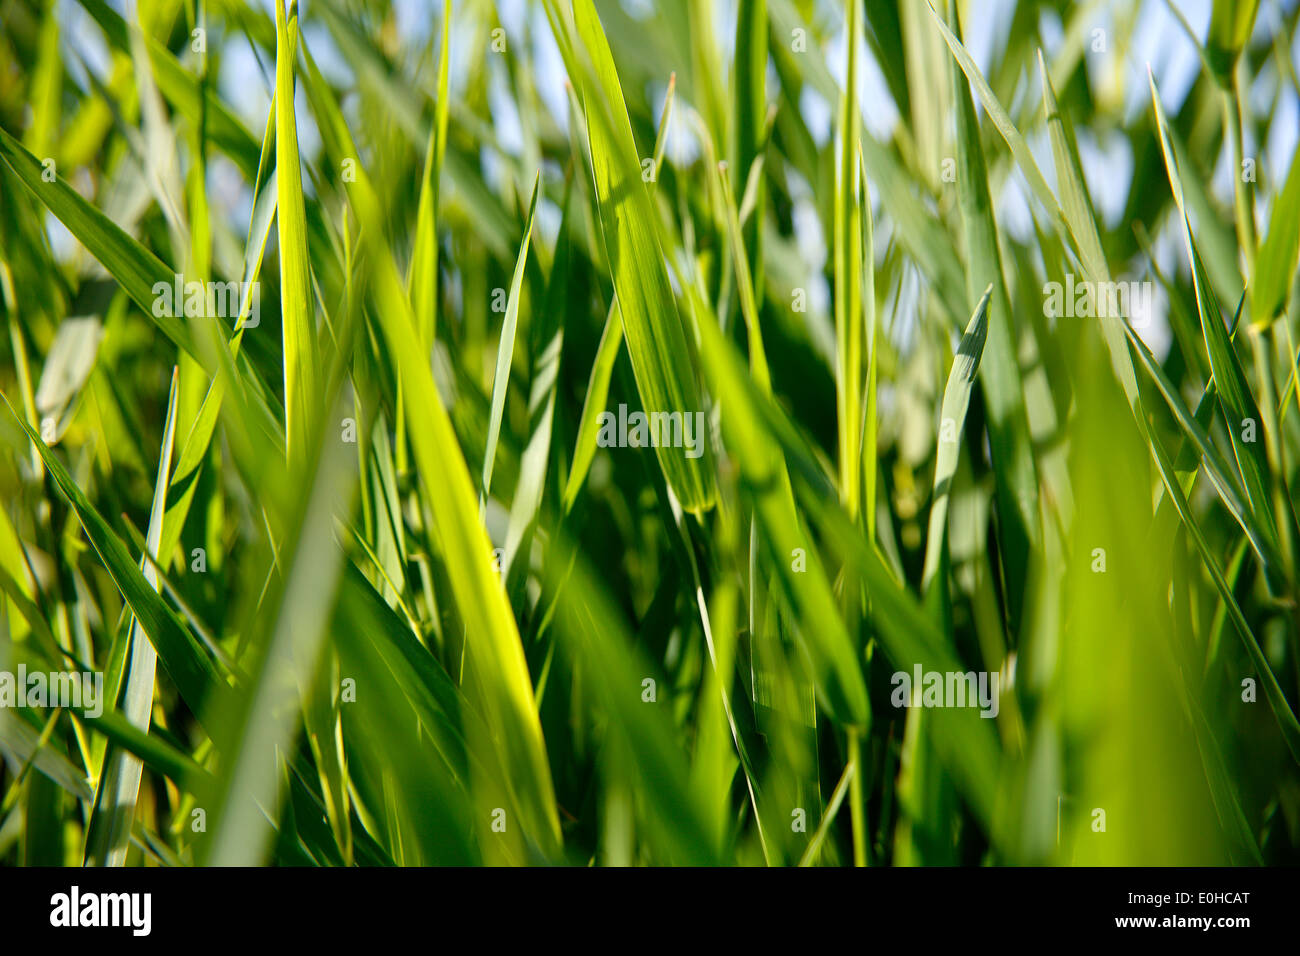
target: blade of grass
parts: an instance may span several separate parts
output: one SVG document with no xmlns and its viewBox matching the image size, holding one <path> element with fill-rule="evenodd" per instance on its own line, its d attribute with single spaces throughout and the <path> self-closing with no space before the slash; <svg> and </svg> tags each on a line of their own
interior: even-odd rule
<svg viewBox="0 0 1300 956">
<path fill-rule="evenodd" d="M 497 355 L 479 500 L 481 512 L 491 491 L 491 479 L 513 359 L 520 301 L 540 186 L 540 171 L 534 181 L 523 234 L 510 287 Z"/>
<path fill-rule="evenodd" d="M 437 231 L 442 169 L 446 152 L 450 98 L 449 91 L 450 31 L 452 0 L 443 0 L 443 10 L 434 121 L 430 134 L 417 212 L 415 240 L 407 280 L 413 311 L 419 324 L 420 340 L 426 354 L 433 344 L 436 330 L 439 258 Z"/>
<path fill-rule="evenodd" d="M 1185 248 L 1191 265 L 1198 312 L 1221 407 L 1250 508 L 1260 527 L 1260 534 L 1274 544 L 1278 541 L 1276 520 L 1270 499 L 1268 466 L 1258 442 L 1245 440 L 1247 423 L 1252 422 L 1260 429 L 1264 425 L 1227 332 L 1197 250 L 1183 198 L 1181 175 L 1167 133 L 1167 122 L 1153 76 L 1148 77 L 1167 172 L 1179 211 Z"/>
<path fill-rule="evenodd" d="M 846 79 L 839 101 L 837 159 L 834 201 L 834 238 L 833 243 L 834 305 L 836 337 L 836 383 L 840 496 L 850 516 L 856 519 L 860 510 L 860 476 L 862 463 L 858 443 L 861 415 L 859 382 L 862 366 L 861 286 L 863 258 L 860 191 L 866 191 L 866 182 L 860 181 L 858 160 L 860 125 L 857 84 L 860 0 L 848 0 L 845 31 Z"/>
<path fill-rule="evenodd" d="M 122 542 L 93 507 L 62 464 L 34 431 L 14 414 L 6 398 L 5 407 L 28 435 L 58 488 L 71 506 L 114 583 L 141 625 L 180 694 L 195 713 L 200 714 L 206 703 L 216 712 L 227 705 L 232 693 L 214 665 L 149 584 Z"/>
<path fill-rule="evenodd" d="M 115 750 L 99 781 L 84 862 L 91 865 L 122 866 L 126 862 L 142 771 L 142 761 L 128 752 Z M 120 707 L 123 715 L 130 724 L 147 733 L 153 708 L 157 655 L 137 620 L 132 622 L 130 661 Z M 162 537 L 176 422 L 178 373 L 174 370 L 158 471 L 146 540 L 146 551 L 155 553 Z M 159 588 L 158 573 L 142 556 L 141 567 L 145 580 L 156 592 Z"/>
<path fill-rule="evenodd" d="M 298 31 L 297 0 L 290 0 L 286 16 L 283 0 L 276 0 L 276 176 L 278 199 L 278 226 L 284 359 L 284 384 L 287 450 L 291 458 L 300 452 L 310 430 L 316 395 L 316 373 L 319 363 L 313 315 L 306 222 L 294 98 L 294 62 Z"/>
<path fill-rule="evenodd" d="M 1269 326 L 1285 309 L 1300 257 L 1300 158 L 1293 158 L 1284 186 L 1274 201 L 1267 233 L 1262 243 L 1256 260 L 1252 293 L 1252 318 L 1256 326 Z"/>
<path fill-rule="evenodd" d="M 980 380 L 990 420 L 989 435 L 993 464 L 999 478 L 996 485 L 1001 554 L 1008 597 L 1009 627 L 1018 627 L 1024 599 L 1024 582 L 1031 551 L 1041 539 L 1037 468 L 1033 452 L 1016 347 L 1018 336 L 1005 283 L 983 149 L 968 83 L 957 63 L 950 61 L 949 70 L 957 116 L 957 171 L 958 199 L 965 228 L 968 254 L 966 285 L 968 304 L 973 314 L 983 290 L 991 284 L 986 351 L 982 360 Z M 961 31 L 954 11 L 953 28 Z"/>
<path fill-rule="evenodd" d="M 613 57 L 591 0 L 574 0 L 576 30 L 588 59 L 566 63 L 572 76 L 576 73 L 582 92 L 602 238 L 610 266 L 625 336 L 645 411 L 692 414 L 703 409 L 690 349 L 669 281 L 658 233 L 657 214 L 647 191 Z M 655 451 L 669 484 L 686 510 L 698 514 L 710 509 L 715 497 L 712 457 L 706 443 L 699 458 L 688 458 L 682 450 L 660 445 Z"/>
<path fill-rule="evenodd" d="M 981 297 L 964 333 L 947 380 L 941 407 L 939 438 L 936 448 L 933 494 L 929 517 L 921 589 L 926 594 L 935 586 L 946 591 L 946 582 L 936 583 L 936 576 L 943 561 L 943 553 L 947 546 L 947 518 L 952 479 L 956 471 L 962 434 L 969 404 L 972 387 L 979 370 L 987 336 L 988 322 L 988 308 L 993 289 L 991 284 Z M 945 437 L 949 430 L 952 437 Z"/>
<path fill-rule="evenodd" d="M 610 305 L 590 375 L 578 428 L 572 464 L 566 481 L 562 499 L 562 507 L 565 514 L 570 512 L 587 477 L 597 446 L 599 415 L 605 410 L 611 377 L 623 337 L 622 318 L 616 299 Z M 662 171 L 668 131 L 675 99 L 676 77 L 674 72 L 669 78 L 653 156 L 656 184 Z"/>
<path fill-rule="evenodd" d="M 502 749 L 498 757 L 503 772 L 494 785 L 508 789 L 526 833 L 548 857 L 558 851 L 560 836 L 555 800 L 531 683 L 516 624 L 491 563 L 491 544 L 478 515 L 473 485 L 451 421 L 433 380 L 431 368 L 420 353 L 413 314 L 390 251 L 386 247 L 379 200 L 364 169 L 358 164 L 355 182 L 348 183 L 348 195 L 360 223 L 363 243 L 370 257 L 379 333 L 395 363 L 407 407 L 422 409 L 422 420 L 408 422 L 408 431 L 417 471 L 426 488 L 426 502 L 433 516 L 438 542 L 446 558 L 449 582 L 467 630 L 469 675 L 476 685 L 489 730 Z M 339 107 L 305 48 L 307 89 L 327 152 L 334 162 L 355 154 L 355 148 Z"/>
</svg>

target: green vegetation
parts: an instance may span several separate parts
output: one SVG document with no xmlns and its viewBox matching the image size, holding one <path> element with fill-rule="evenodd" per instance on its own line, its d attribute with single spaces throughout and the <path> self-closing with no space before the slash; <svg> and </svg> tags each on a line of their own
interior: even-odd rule
<svg viewBox="0 0 1300 956">
<path fill-rule="evenodd" d="M 1296 390 L 1300 165 L 1295 159 L 1299 3 L 997 3 L 909 0 L 415 2 L 184 0 L 0 0 L 0 865 L 1269 864 L 1300 862 L 1300 391 Z M 1181 79 L 1160 52 L 1181 43 L 1197 55 Z"/>
</svg>

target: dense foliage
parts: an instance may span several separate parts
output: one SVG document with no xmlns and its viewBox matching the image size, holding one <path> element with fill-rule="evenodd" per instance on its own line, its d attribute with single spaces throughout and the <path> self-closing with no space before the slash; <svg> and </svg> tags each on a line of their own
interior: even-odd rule
<svg viewBox="0 0 1300 956">
<path fill-rule="evenodd" d="M 1297 2 L 982 0 L 501 1 L 0 0 L 0 692 L 0 864 L 736 864 L 1295 863 L 1300 857 L 1300 534 L 1293 495 L 1300 456 L 1296 347 L 1300 174 L 1297 151 Z"/>
</svg>

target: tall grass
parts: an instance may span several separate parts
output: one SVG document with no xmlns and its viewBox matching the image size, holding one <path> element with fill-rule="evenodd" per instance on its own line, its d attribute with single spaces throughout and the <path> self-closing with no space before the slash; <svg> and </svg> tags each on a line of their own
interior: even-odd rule
<svg viewBox="0 0 1300 956">
<path fill-rule="evenodd" d="M 741 0 L 736 4 L 537 0 L 452 3 L 0 0 L 0 435 L 0 863 L 81 865 L 698 864 L 790 865 L 1295 863 L 1300 857 L 1300 525 L 1295 517 L 1299 212 L 1297 3 L 1004 3 L 994 25 L 984 3 Z M 18 670 L 102 678 L 100 699 L 16 695 Z M 1141 63 L 1156 24 L 1198 57 L 1188 85 L 1162 62 Z M 994 697 L 953 707 L 924 678 L 968 673 Z M 1093 308 L 1118 281 L 1152 292 L 1153 310 Z M 1063 312 L 1050 304 L 1061 286 L 1086 291 Z M 1098 159 L 1104 152 L 1131 160 L 1127 179 Z"/>
</svg>

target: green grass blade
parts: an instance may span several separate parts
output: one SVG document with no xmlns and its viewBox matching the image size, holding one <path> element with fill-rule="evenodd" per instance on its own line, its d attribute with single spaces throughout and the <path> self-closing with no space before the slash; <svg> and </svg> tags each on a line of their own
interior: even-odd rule
<svg viewBox="0 0 1300 956">
<path fill-rule="evenodd" d="M 819 558 L 798 517 L 786 467 L 777 448 L 767 438 L 756 403 L 753 381 L 738 363 L 714 322 L 701 321 L 702 344 L 701 353 L 714 395 L 724 408 L 722 423 L 728 446 L 750 488 L 766 560 L 776 572 L 787 600 L 796 613 L 801 639 L 806 645 L 812 658 L 819 699 L 832 716 L 863 727 L 869 719 L 867 691 L 861 667 Z M 795 571 L 792 559 L 798 549 L 806 555 L 807 571 Z"/>
<path fill-rule="evenodd" d="M 1180 214 L 1183 239 L 1191 267 L 1198 312 L 1221 407 L 1250 508 L 1261 526 L 1260 531 L 1272 544 L 1277 541 L 1277 527 L 1269 494 L 1268 466 L 1262 441 L 1247 440 L 1249 421 L 1255 430 L 1262 431 L 1264 424 L 1228 334 L 1195 243 L 1183 198 L 1181 176 L 1167 133 L 1167 122 L 1153 77 L 1148 77 L 1166 168 Z"/>
<path fill-rule="evenodd" d="M 860 508 L 861 455 L 858 444 L 859 435 L 862 356 L 863 342 L 861 290 L 863 256 L 860 194 L 866 190 L 866 183 L 859 181 L 858 153 L 861 121 L 857 96 L 860 0 L 848 0 L 846 27 L 846 80 L 840 97 L 837 127 L 838 137 L 834 208 L 833 272 L 836 343 L 836 382 L 840 495 L 850 515 L 857 518 Z"/>
<path fill-rule="evenodd" d="M 734 49 L 735 53 L 732 78 L 734 113 L 732 192 L 743 196 L 753 165 L 760 159 L 767 113 L 766 78 L 769 57 L 768 42 L 768 20 L 766 0 L 750 0 L 738 6 Z M 765 180 L 759 179 L 755 201 L 755 212 L 744 227 L 745 252 L 752 274 L 754 296 L 758 307 L 762 307 L 765 276 L 762 241 L 765 200 Z"/>
<path fill-rule="evenodd" d="M 446 150 L 450 99 L 449 93 L 450 31 L 452 0 L 444 0 L 434 121 L 430 134 L 417 210 L 415 239 L 407 280 L 413 311 L 419 324 L 421 342 L 426 351 L 432 347 L 436 328 L 439 257 L 437 225 L 441 177 Z"/>
<path fill-rule="evenodd" d="M 177 621 L 174 615 L 150 585 L 120 539 L 93 507 L 62 464 L 33 430 L 16 416 L 6 400 L 6 408 L 27 434 L 60 491 L 72 507 L 110 576 L 145 632 L 177 689 L 197 715 L 206 703 L 217 710 L 228 704 L 231 693 L 215 666 L 192 636 Z"/>
<path fill-rule="evenodd" d="M 599 416 L 606 408 L 611 377 L 623 338 L 622 316 L 616 300 L 610 305 L 590 374 L 576 438 L 573 459 L 562 497 L 562 508 L 565 515 L 570 512 L 586 479 L 597 448 Z M 669 80 L 655 146 L 654 159 L 655 179 L 656 183 L 662 171 L 668 131 L 675 98 L 676 78 L 674 73 Z"/>
<path fill-rule="evenodd" d="M 7 131 L 0 129 L 0 158 L 33 195 L 48 208 L 108 271 L 132 300 L 150 317 L 174 344 L 198 358 L 189 330 L 181 319 L 168 315 L 158 316 L 154 314 L 155 297 L 153 288 L 158 282 L 170 287 L 174 282 L 174 273 L 162 261 L 80 196 L 62 178 L 51 182 L 42 181 L 43 168 L 39 160 L 20 145 Z"/>
<path fill-rule="evenodd" d="M 1231 85 L 1232 72 L 1240 55 L 1250 36 L 1259 6 L 1259 0 L 1213 0 L 1208 34 L 1206 42 L 1206 56 L 1216 79 L 1223 86 Z"/>
<path fill-rule="evenodd" d="M 966 77 L 952 61 L 949 68 L 957 117 L 958 154 L 957 163 L 958 196 L 967 239 L 968 254 L 966 292 L 973 314 L 984 290 L 992 284 L 986 347 L 982 362 L 980 380 L 990 419 L 990 442 L 994 467 L 998 475 L 997 497 L 1001 536 L 1001 552 L 1010 598 L 1009 616 L 1012 628 L 1018 624 L 1023 600 L 1023 583 L 1032 550 L 1041 539 L 1037 468 L 1033 452 L 1017 354 L 1018 335 L 1005 285 L 997 230 L 980 136 Z"/>
<path fill-rule="evenodd" d="M 86 863 L 94 865 L 123 866 L 129 849 L 142 768 L 141 760 L 133 755 L 119 750 L 115 752 L 100 780 L 86 853 Z M 138 621 L 132 621 L 130 661 L 120 705 L 123 716 L 133 726 L 147 733 L 153 708 L 156 667 L 156 654 Z M 156 553 L 163 534 L 177 411 L 177 375 L 174 371 L 158 472 L 146 540 L 146 551 Z M 159 585 L 157 571 L 142 558 L 142 570 L 146 582 L 157 592 Z"/>
<path fill-rule="evenodd" d="M 520 245 L 508 297 L 496 362 L 480 494 L 480 509 L 490 494 L 492 474 L 513 359 L 520 301 L 540 186 L 540 172 L 534 182 L 522 239 Z"/>
<path fill-rule="evenodd" d="M 1036 163 L 1027 143 L 998 99 L 964 45 L 943 20 L 931 3 L 927 0 L 932 17 L 957 62 L 975 90 L 984 108 L 1011 150 L 1035 197 L 1041 202 L 1062 234 L 1069 232 L 1062 210 Z M 1085 267 L 1091 265 L 1085 260 Z"/>
<path fill-rule="evenodd" d="M 371 258 L 379 333 L 396 365 L 405 405 L 422 410 L 422 419 L 407 423 L 414 460 L 447 564 L 450 587 L 465 624 L 468 644 L 466 667 L 491 734 L 502 749 L 498 757 L 503 771 L 495 786 L 509 788 L 526 833 L 548 855 L 557 852 L 560 841 L 558 815 L 532 685 L 514 617 L 491 562 L 491 543 L 478 516 L 473 483 L 449 416 L 433 380 L 431 368 L 421 355 L 413 314 L 391 253 L 385 246 L 379 201 L 364 169 L 358 166 L 356 181 L 349 184 L 349 197 L 361 223 L 363 244 Z M 307 87 L 327 150 L 336 162 L 356 151 L 338 106 L 309 56 Z"/>
<path fill-rule="evenodd" d="M 297 0 L 290 0 L 287 17 L 282 0 L 276 0 L 276 161 L 278 200 L 278 224 L 284 357 L 284 388 L 286 411 L 286 445 L 291 456 L 300 452 L 308 434 L 316 398 L 316 371 L 319 364 L 313 315 L 306 222 L 294 100 L 294 62 L 298 31 Z"/>
<path fill-rule="evenodd" d="M 326 430 L 317 455 L 296 459 L 295 471 L 305 491 L 293 500 L 296 513 L 289 515 L 278 561 L 282 570 L 279 594 L 248 623 L 262 632 L 253 640 L 259 658 L 250 670 L 248 688 L 238 707 L 212 711 L 212 719 L 227 722 L 226 739 L 232 741 L 219 795 L 211 813 L 211 831 L 202 855 L 207 864 L 217 866 L 263 864 L 280 802 L 280 759 L 292 746 L 300 704 L 310 705 L 310 689 L 345 559 L 335 537 L 334 517 L 347 511 L 356 478 L 348 460 L 352 451 Z"/>
<path fill-rule="evenodd" d="M 575 0 L 574 13 L 577 31 L 591 62 L 567 64 L 582 90 L 602 238 L 610 266 L 629 353 L 645 412 L 695 414 L 703 409 L 685 329 L 674 298 L 658 236 L 657 214 L 647 191 L 613 57 L 591 0 Z M 715 497 L 712 456 L 706 445 L 698 458 L 687 458 L 684 449 L 660 446 L 655 450 L 667 480 L 685 509 L 698 514 L 710 508 Z"/>
<path fill-rule="evenodd" d="M 981 297 L 962 338 L 949 375 L 942 400 L 939 435 L 936 451 L 933 497 L 931 503 L 922 576 L 922 591 L 927 592 L 934 583 L 947 538 L 947 514 L 952 480 L 957 468 L 960 444 L 973 384 L 978 373 L 987 337 L 989 304 L 992 293 L 991 285 Z"/>
<path fill-rule="evenodd" d="M 1293 157 L 1285 184 L 1273 203 L 1268 233 L 1261 244 L 1255 265 L 1254 286 L 1251 292 L 1253 324 L 1258 327 L 1268 326 L 1284 311 L 1300 258 L 1300 161 Z"/>
</svg>

